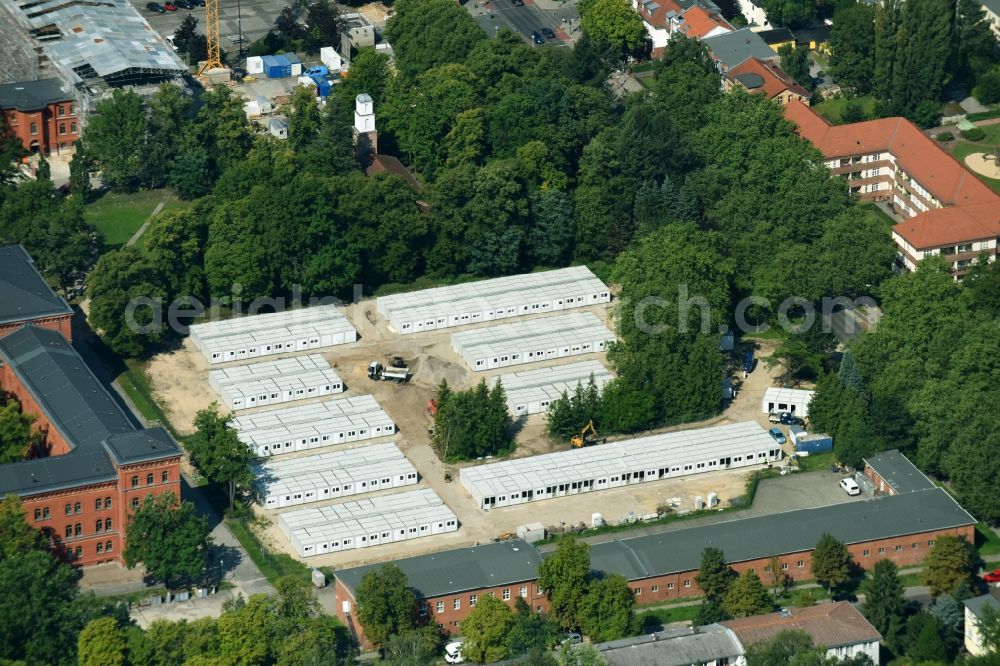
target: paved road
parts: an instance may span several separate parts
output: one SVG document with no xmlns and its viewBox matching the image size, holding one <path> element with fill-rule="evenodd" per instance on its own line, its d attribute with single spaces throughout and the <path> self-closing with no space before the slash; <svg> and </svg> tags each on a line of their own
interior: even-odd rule
<svg viewBox="0 0 1000 666">
<path fill-rule="evenodd" d="M 547 44 L 563 47 L 572 45 L 573 41 L 569 20 L 573 21 L 572 26 L 578 26 L 579 18 L 573 5 L 551 6 L 549 2 L 544 6 L 531 0 L 525 0 L 524 6 L 515 7 L 510 0 L 494 0 L 487 2 L 478 2 L 471 0 L 465 5 L 477 22 L 488 34 L 495 35 L 501 27 L 514 32 L 530 43 L 531 32 L 538 31 L 545 27 L 551 28 L 556 33 L 556 39 L 548 41 Z"/>
</svg>

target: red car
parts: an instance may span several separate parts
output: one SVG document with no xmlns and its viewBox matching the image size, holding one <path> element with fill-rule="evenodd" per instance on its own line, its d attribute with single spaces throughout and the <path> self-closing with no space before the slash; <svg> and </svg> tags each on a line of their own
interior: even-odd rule
<svg viewBox="0 0 1000 666">
<path fill-rule="evenodd" d="M 984 581 L 987 583 L 1000 583 L 1000 569 L 996 569 L 991 572 L 986 573 L 982 576 Z"/>
<path fill-rule="evenodd" d="M 168 11 L 177 11 L 177 6 L 172 2 L 168 1 L 164 3 L 163 7 Z"/>
</svg>

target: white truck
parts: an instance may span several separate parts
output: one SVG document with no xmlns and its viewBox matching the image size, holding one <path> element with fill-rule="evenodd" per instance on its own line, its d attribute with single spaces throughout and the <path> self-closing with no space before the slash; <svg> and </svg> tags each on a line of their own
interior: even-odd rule
<svg viewBox="0 0 1000 666">
<path fill-rule="evenodd" d="M 393 381 L 397 383 L 403 383 L 408 381 L 409 377 L 409 370 L 407 366 L 403 365 L 397 365 L 395 360 L 391 365 L 386 366 L 377 361 L 373 361 L 369 364 L 368 371 L 368 375 L 371 380 L 376 381 Z"/>
</svg>

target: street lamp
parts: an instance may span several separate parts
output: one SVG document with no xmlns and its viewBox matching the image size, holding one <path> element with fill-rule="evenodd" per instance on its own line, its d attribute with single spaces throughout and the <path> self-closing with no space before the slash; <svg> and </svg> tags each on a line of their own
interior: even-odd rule
<svg viewBox="0 0 1000 666">
<path fill-rule="evenodd" d="M 244 57 L 244 37 L 242 32 L 241 15 L 241 5 L 240 0 L 237 0 L 238 20 L 238 31 L 239 49 L 238 58 L 241 62 Z"/>
</svg>

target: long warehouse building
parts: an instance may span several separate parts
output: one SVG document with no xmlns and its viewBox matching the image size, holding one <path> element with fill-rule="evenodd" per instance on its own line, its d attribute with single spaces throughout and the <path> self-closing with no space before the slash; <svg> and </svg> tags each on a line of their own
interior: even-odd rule
<svg viewBox="0 0 1000 666">
<path fill-rule="evenodd" d="M 325 553 L 362 548 L 457 531 L 458 519 L 433 490 L 423 489 L 314 508 L 300 509 L 278 515 L 279 526 L 302 558 Z"/>
<path fill-rule="evenodd" d="M 344 392 L 343 382 L 325 359 L 319 354 L 214 370 L 209 373 L 209 382 L 230 409 L 237 410 L 283 403 L 337 393 Z"/>
<path fill-rule="evenodd" d="M 453 350 L 465 359 L 475 372 L 595 352 L 603 352 L 616 337 L 594 314 L 587 312 L 569 314 L 511 323 L 452 334 L 451 343 Z"/>
<path fill-rule="evenodd" d="M 610 301 L 610 290 L 585 265 L 562 269 L 504 277 L 377 298 L 377 308 L 393 329 L 402 335 L 512 317 L 577 308 Z"/>
<path fill-rule="evenodd" d="M 550 404 L 565 393 L 572 396 L 578 385 L 586 387 L 592 376 L 599 391 L 613 379 L 613 373 L 596 360 L 587 360 L 563 365 L 551 366 L 519 372 L 502 374 L 489 382 L 499 381 L 505 390 L 509 410 L 514 417 L 546 412 Z"/>
<path fill-rule="evenodd" d="M 256 488 L 263 505 L 269 510 L 418 484 L 417 471 L 396 445 L 390 442 L 278 461 L 270 461 L 255 467 Z"/>
<path fill-rule="evenodd" d="M 216 364 L 299 351 L 312 350 L 357 342 L 357 331 L 335 305 L 323 305 L 287 311 L 240 317 L 190 326 L 190 339 L 212 365 Z"/>
<path fill-rule="evenodd" d="M 461 482 L 483 510 L 521 504 L 534 501 L 719 470 L 756 466 L 781 460 L 782 450 L 764 429 L 753 421 L 728 425 L 661 434 L 578 449 L 463 468 L 460 473 Z"/>
<path fill-rule="evenodd" d="M 372 395 L 362 395 L 291 407 L 277 408 L 238 417 L 233 420 L 232 425 L 237 431 L 239 438 L 261 457 L 312 449 L 394 435 L 396 427 L 390 416 L 382 409 Z"/>
</svg>

